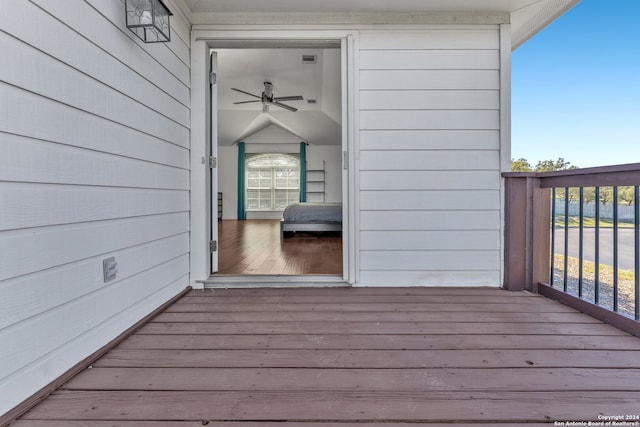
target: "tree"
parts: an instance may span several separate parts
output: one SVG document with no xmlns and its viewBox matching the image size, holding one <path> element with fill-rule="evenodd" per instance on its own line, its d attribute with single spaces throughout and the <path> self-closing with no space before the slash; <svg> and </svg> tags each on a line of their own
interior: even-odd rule
<svg viewBox="0 0 640 427">
<path fill-rule="evenodd" d="M 533 169 L 531 165 L 526 159 L 522 158 L 516 160 L 512 159 L 511 162 L 511 170 L 514 172 L 529 172 L 533 171 Z"/>
<path fill-rule="evenodd" d="M 561 157 L 556 160 L 548 160 L 538 161 L 535 167 L 532 167 L 528 160 L 524 158 L 521 158 L 516 160 L 512 159 L 511 164 L 511 170 L 515 172 L 545 172 L 576 169 L 577 167 Z M 568 194 L 568 201 L 579 200 L 579 188 L 570 188 Z M 559 187 L 556 191 L 556 199 L 565 199 L 565 190 Z"/>
<path fill-rule="evenodd" d="M 568 170 L 574 169 L 578 168 L 570 163 L 563 158 L 559 158 L 556 160 L 549 160 L 539 161 L 535 167 L 533 171 L 540 172 L 547 172 L 551 171 Z"/>
<path fill-rule="evenodd" d="M 595 200 L 595 188 L 593 187 L 585 187 L 583 193 L 583 199 L 585 204 L 593 203 Z"/>
<path fill-rule="evenodd" d="M 601 204 L 605 205 L 610 202 L 613 202 L 613 188 L 611 187 L 600 187 L 599 192 L 600 190 L 599 199 Z"/>
<path fill-rule="evenodd" d="M 535 167 L 532 167 L 528 160 L 524 158 L 520 158 L 516 160 L 512 158 L 511 163 L 511 170 L 514 172 L 545 172 L 563 170 L 575 169 L 578 167 L 571 164 L 563 158 L 559 158 L 556 160 L 548 160 L 538 161 Z"/>
<path fill-rule="evenodd" d="M 632 186 L 622 186 L 618 188 L 618 194 L 619 200 L 625 203 L 630 206 L 633 205 L 635 199 L 634 192 L 635 194 L 634 187 Z"/>
</svg>

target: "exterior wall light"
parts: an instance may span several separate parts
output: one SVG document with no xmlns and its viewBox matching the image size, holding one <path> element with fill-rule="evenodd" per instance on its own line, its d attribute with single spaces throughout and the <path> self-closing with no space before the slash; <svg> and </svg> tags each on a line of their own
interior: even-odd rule
<svg viewBox="0 0 640 427">
<path fill-rule="evenodd" d="M 170 41 L 170 17 L 172 14 L 162 0 L 125 0 L 126 18 L 126 26 L 138 37 L 146 43 L 165 42 Z"/>
</svg>

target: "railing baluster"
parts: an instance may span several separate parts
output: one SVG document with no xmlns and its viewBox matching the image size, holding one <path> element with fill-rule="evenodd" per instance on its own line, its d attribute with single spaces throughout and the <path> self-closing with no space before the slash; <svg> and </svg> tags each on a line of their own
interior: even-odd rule
<svg viewBox="0 0 640 427">
<path fill-rule="evenodd" d="M 613 311 L 616 312 L 618 311 L 618 187 L 613 185 L 613 255 Z"/>
<path fill-rule="evenodd" d="M 512 290 L 528 289 L 554 298 L 634 335 L 640 336 L 640 163 L 586 169 L 528 173 L 515 172 L 503 174 L 510 189 L 517 188 L 517 192 L 506 192 L 505 202 L 512 201 L 515 207 L 507 211 L 508 220 L 505 235 L 505 269 L 508 285 L 514 280 L 525 285 L 514 286 Z M 629 271 L 629 256 L 633 256 L 633 279 Z M 565 238 L 558 241 L 558 233 L 563 233 Z M 633 227 L 633 239 L 631 230 L 624 227 Z M 564 206 L 559 206 L 564 196 Z M 594 260 L 594 272 L 590 267 Z M 595 224 L 591 226 L 592 216 Z M 593 243 L 589 242 L 593 234 Z"/>
<path fill-rule="evenodd" d="M 595 261 L 594 280 L 594 302 L 597 306 L 599 304 L 600 284 L 599 277 L 600 279 L 599 266 L 600 224 L 600 187 L 596 185 L 595 190 L 595 231 L 595 239 L 594 237 L 595 244 L 594 263 Z"/>
<path fill-rule="evenodd" d="M 583 259 L 584 225 L 584 208 L 583 204 L 584 200 L 584 188 L 580 186 L 579 191 L 579 252 L 579 263 L 578 286 L 578 296 L 582 298 L 583 292 Z"/>
<path fill-rule="evenodd" d="M 550 278 L 549 283 L 552 288 L 554 285 L 554 280 L 555 250 L 555 231 L 556 209 L 556 189 L 555 187 L 551 189 L 551 196 L 552 198 L 551 203 L 552 207 L 551 209 L 552 213 L 551 217 L 551 258 L 550 263 L 551 267 L 550 272 Z"/>
<path fill-rule="evenodd" d="M 640 200 L 640 193 L 639 186 L 635 186 L 634 189 L 634 259 L 634 285 L 635 290 L 634 311 L 634 316 L 635 320 L 640 320 Z"/>
<path fill-rule="evenodd" d="M 568 289 L 568 245 L 569 223 L 569 206 L 568 191 L 568 187 L 565 187 L 564 190 L 565 204 L 564 202 L 565 208 L 564 215 L 565 221 L 564 232 L 564 266 L 563 289 L 566 293 Z"/>
</svg>

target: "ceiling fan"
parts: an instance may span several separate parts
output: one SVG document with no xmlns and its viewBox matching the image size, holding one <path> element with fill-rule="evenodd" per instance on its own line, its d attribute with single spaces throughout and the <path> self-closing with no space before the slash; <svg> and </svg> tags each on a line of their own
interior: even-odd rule
<svg viewBox="0 0 640 427">
<path fill-rule="evenodd" d="M 270 104 L 294 112 L 298 109 L 285 104 L 279 101 L 288 101 L 303 100 L 303 97 L 299 95 L 293 96 L 273 97 L 273 85 L 269 82 L 264 82 L 265 89 L 260 96 L 235 88 L 231 88 L 232 90 L 257 98 L 257 100 L 234 102 L 234 104 L 242 104 L 260 102 L 263 104 L 262 111 L 268 113 Z"/>
</svg>

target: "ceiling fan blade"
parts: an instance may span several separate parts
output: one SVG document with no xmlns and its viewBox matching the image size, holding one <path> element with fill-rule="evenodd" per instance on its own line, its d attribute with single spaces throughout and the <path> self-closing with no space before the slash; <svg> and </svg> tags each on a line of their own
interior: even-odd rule
<svg viewBox="0 0 640 427">
<path fill-rule="evenodd" d="M 288 101 L 303 100 L 303 97 L 299 95 L 297 96 L 292 96 L 274 97 L 273 100 L 276 101 Z"/>
<path fill-rule="evenodd" d="M 271 104 L 288 110 L 294 112 L 296 112 L 298 109 L 285 104 L 283 104 L 277 101 L 275 101 Z"/>
<path fill-rule="evenodd" d="M 248 92 L 235 88 L 231 88 L 231 90 L 233 90 L 250 96 L 261 99 L 261 96 L 258 96 L 254 94 L 252 94 Z"/>
<path fill-rule="evenodd" d="M 261 102 L 261 100 L 252 100 L 248 101 L 235 102 L 232 104 L 239 104 L 254 103 Z"/>
</svg>

